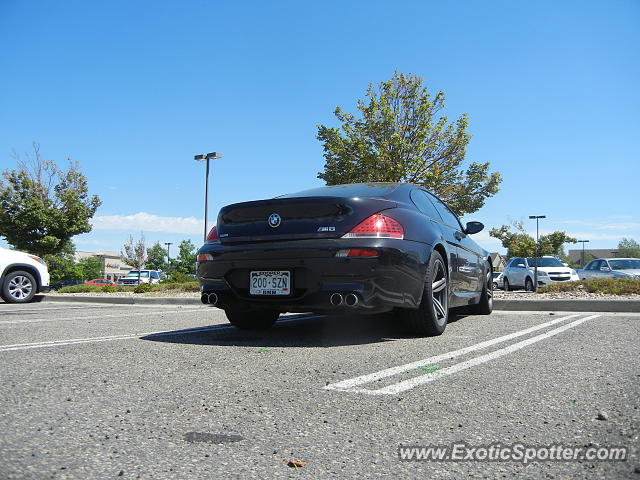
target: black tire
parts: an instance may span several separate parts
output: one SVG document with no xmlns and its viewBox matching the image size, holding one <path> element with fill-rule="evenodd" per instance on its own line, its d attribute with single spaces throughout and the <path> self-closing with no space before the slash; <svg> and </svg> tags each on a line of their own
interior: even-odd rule
<svg viewBox="0 0 640 480">
<path fill-rule="evenodd" d="M 227 318 L 232 325 L 240 329 L 247 330 L 265 330 L 272 327 L 279 317 L 279 311 L 264 310 L 245 312 L 236 312 L 228 310 L 225 310 Z"/>
<path fill-rule="evenodd" d="M 531 292 L 534 290 L 533 286 L 533 282 L 530 277 L 527 277 L 525 280 L 525 291 L 530 292 Z"/>
<path fill-rule="evenodd" d="M 488 315 L 492 313 L 493 301 L 493 290 L 494 282 L 492 282 L 492 278 L 491 269 L 489 269 L 486 280 L 484 284 L 482 292 L 480 298 L 479 303 L 474 305 L 470 306 L 471 313 L 479 315 Z"/>
<path fill-rule="evenodd" d="M 442 334 L 445 330 L 449 315 L 448 305 L 449 301 L 449 287 L 448 270 L 441 254 L 433 250 L 429 261 L 422 299 L 418 309 L 400 309 L 399 314 L 408 326 L 412 333 L 423 336 L 437 336 Z"/>
<path fill-rule="evenodd" d="M 505 277 L 504 276 L 503 283 L 503 287 L 504 291 L 508 291 L 507 292 L 511 290 L 511 287 L 507 278 Z"/>
<path fill-rule="evenodd" d="M 34 297 L 37 292 L 37 284 L 32 274 L 25 271 L 14 271 L 6 275 L 0 293 L 5 302 L 10 303 L 27 303 L 33 300 Z"/>
</svg>

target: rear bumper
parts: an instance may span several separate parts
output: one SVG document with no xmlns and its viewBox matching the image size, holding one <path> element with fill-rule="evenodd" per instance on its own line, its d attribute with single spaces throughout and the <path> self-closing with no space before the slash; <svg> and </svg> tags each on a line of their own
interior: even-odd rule
<svg viewBox="0 0 640 480">
<path fill-rule="evenodd" d="M 212 260 L 198 262 L 197 273 L 202 293 L 216 293 L 218 300 L 217 307 L 238 310 L 269 308 L 284 312 L 308 312 L 329 313 L 341 311 L 356 311 L 362 313 L 376 313 L 390 310 L 395 307 L 416 308 L 420 303 L 430 248 L 427 244 L 403 240 L 385 239 L 323 239 L 289 242 L 276 242 L 235 245 L 205 244 L 197 254 L 211 254 Z M 249 279 L 251 270 L 287 270 L 291 272 L 291 294 L 287 296 L 254 296 L 249 294 Z M 373 248 L 379 251 L 379 257 L 353 258 L 336 257 L 337 251 L 351 248 Z M 358 298 L 357 306 L 333 305 L 329 299 L 335 292 L 345 296 L 353 292 Z"/>
</svg>

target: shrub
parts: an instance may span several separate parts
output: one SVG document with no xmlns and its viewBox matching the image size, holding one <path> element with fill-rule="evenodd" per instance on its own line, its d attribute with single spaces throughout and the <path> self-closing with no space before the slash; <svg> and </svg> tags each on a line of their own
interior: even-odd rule
<svg viewBox="0 0 640 480">
<path fill-rule="evenodd" d="M 92 285 L 80 284 L 76 285 L 64 287 L 58 290 L 59 293 L 85 293 L 100 292 L 103 287 L 102 286 Z"/>
<path fill-rule="evenodd" d="M 140 283 L 140 284 L 136 286 L 133 290 L 134 293 L 145 293 L 150 291 L 153 290 L 153 286 L 147 283 Z"/>
<path fill-rule="evenodd" d="M 599 293 L 615 295 L 640 295 L 640 280 L 631 278 L 603 278 L 599 279 L 592 279 L 573 282 L 565 282 L 548 285 L 538 289 L 538 293 L 563 292 L 568 292 L 582 290 L 592 293 Z"/>
<path fill-rule="evenodd" d="M 169 275 L 163 279 L 161 283 L 187 283 L 195 281 L 195 279 L 184 273 L 176 271 L 169 273 Z"/>
<path fill-rule="evenodd" d="M 170 282 L 158 284 L 153 286 L 153 291 L 168 291 L 195 292 L 200 292 L 200 287 L 198 282 L 192 279 L 188 279 L 191 281 L 178 283 L 176 282 Z"/>
</svg>

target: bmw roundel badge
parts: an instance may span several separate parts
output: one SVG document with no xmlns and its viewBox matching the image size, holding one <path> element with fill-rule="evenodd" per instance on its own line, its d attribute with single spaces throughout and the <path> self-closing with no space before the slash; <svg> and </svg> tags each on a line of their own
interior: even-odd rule
<svg viewBox="0 0 640 480">
<path fill-rule="evenodd" d="M 268 217 L 268 222 L 269 226 L 273 228 L 277 228 L 281 223 L 281 217 L 277 213 L 273 213 Z"/>
</svg>

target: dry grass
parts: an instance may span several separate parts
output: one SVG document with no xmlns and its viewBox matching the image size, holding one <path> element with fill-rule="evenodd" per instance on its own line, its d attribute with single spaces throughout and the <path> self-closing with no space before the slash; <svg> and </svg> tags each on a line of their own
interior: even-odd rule
<svg viewBox="0 0 640 480">
<path fill-rule="evenodd" d="M 578 291 L 582 290 L 591 293 L 599 293 L 613 295 L 640 295 L 640 279 L 624 278 L 605 278 L 601 279 L 597 279 L 583 280 L 575 282 L 563 282 L 545 286 L 538 289 L 538 293 L 545 293 L 568 292 Z"/>
</svg>

